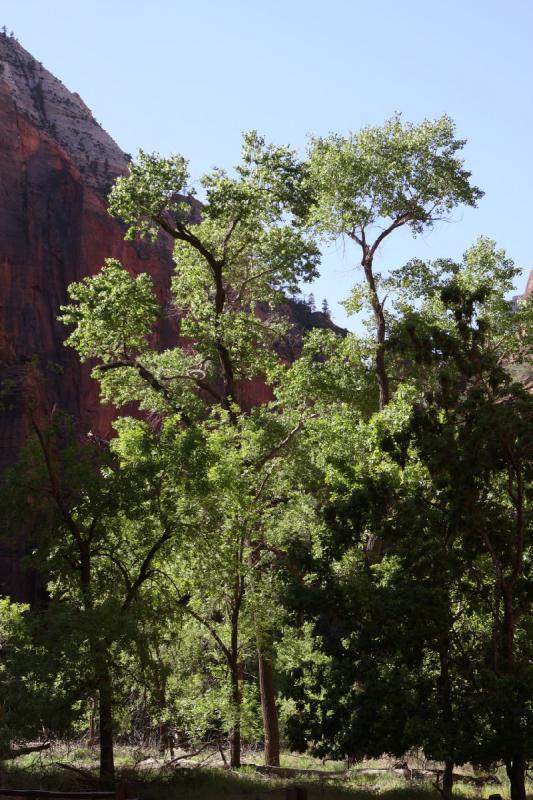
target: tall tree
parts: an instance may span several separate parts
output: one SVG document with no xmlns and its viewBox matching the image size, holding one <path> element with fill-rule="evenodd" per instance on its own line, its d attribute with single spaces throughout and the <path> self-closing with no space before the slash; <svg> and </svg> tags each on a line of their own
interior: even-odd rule
<svg viewBox="0 0 533 800">
<path fill-rule="evenodd" d="M 490 567 L 493 576 L 492 675 L 489 680 L 495 738 L 492 745 L 506 764 L 513 800 L 524 800 L 526 763 L 531 756 L 530 748 L 532 719 L 527 699 L 533 686 L 528 616 L 531 612 L 531 575 L 528 565 L 533 545 L 533 529 L 531 523 L 533 456 L 531 429 L 533 417 L 533 399 L 515 376 L 516 367 L 531 362 L 533 351 L 532 303 L 526 303 L 515 311 L 505 295 L 513 286 L 514 266 L 491 241 L 482 239 L 465 254 L 462 265 L 445 260 L 432 265 L 410 264 L 403 273 L 404 279 L 415 270 L 417 277 L 411 284 L 411 295 L 423 301 L 420 309 L 408 309 L 398 331 L 397 345 L 411 351 L 416 359 L 434 365 L 434 386 L 426 386 L 426 401 L 417 414 L 416 439 L 421 457 L 448 497 L 448 513 L 454 521 L 455 534 L 476 554 L 484 571 Z"/>
<path fill-rule="evenodd" d="M 391 393 L 385 350 L 387 327 L 384 292 L 380 290 L 381 276 L 375 272 L 374 261 L 380 247 L 394 231 L 406 227 L 415 235 L 420 234 L 448 216 L 455 207 L 461 204 L 475 206 L 483 193 L 470 183 L 470 173 L 465 170 L 459 154 L 466 141 L 456 138 L 454 122 L 446 115 L 435 121 L 426 120 L 418 125 L 403 123 L 398 114 L 380 127 L 367 127 L 356 133 L 345 136 L 336 134 L 311 139 L 304 181 L 308 195 L 313 199 L 307 218 L 308 223 L 327 239 L 349 238 L 359 249 L 366 287 L 364 295 L 370 306 L 374 321 L 376 350 L 375 359 L 380 408 L 388 403 Z M 361 292 L 355 292 L 355 307 L 360 306 Z"/>
<path fill-rule="evenodd" d="M 493 242 L 481 239 L 458 264 L 445 260 L 428 265 L 413 261 L 393 277 L 399 289 L 389 345 L 396 380 L 412 384 L 399 387 L 387 408 L 371 416 L 333 404 L 328 417 L 320 421 L 321 443 L 308 453 L 324 476 L 313 481 L 324 484 L 324 523 L 300 563 L 311 579 L 288 586 L 288 597 L 298 619 L 310 619 L 324 655 L 292 668 L 290 687 L 298 708 L 292 741 L 303 746 L 302 732 L 319 752 L 401 754 L 413 746 L 446 763 L 444 793 L 451 796 L 454 763 L 506 761 L 513 797 L 522 799 L 532 720 L 526 699 L 532 688 L 529 617 L 531 591 L 528 561 L 531 545 L 531 397 L 513 375 L 531 359 L 531 307 L 526 305 L 516 314 L 506 298 L 517 270 Z M 378 557 L 367 545 L 376 536 L 387 544 Z"/>
<path fill-rule="evenodd" d="M 11 490 L 20 496 L 20 506 L 30 509 L 34 522 L 32 563 L 48 578 L 49 614 L 61 617 L 65 623 L 63 640 L 73 637 L 86 653 L 87 660 L 77 691 L 90 698 L 97 694 L 98 701 L 101 778 L 108 780 L 114 779 L 113 739 L 114 683 L 118 651 L 135 640 L 141 599 L 147 602 L 147 590 L 153 580 L 155 568 L 175 539 L 187 535 L 189 524 L 200 524 L 197 503 L 187 495 L 187 471 L 199 462 L 202 452 L 195 448 L 191 461 L 186 456 L 191 450 L 188 431 L 178 432 L 173 439 L 174 453 L 184 456 L 174 469 L 171 485 L 155 459 L 147 459 L 135 436 L 125 426 L 111 449 L 95 441 L 79 442 L 57 421 L 46 431 L 34 422 L 34 436 L 27 444 L 18 465 L 11 475 Z M 52 638 L 49 643 L 52 652 L 56 646 Z"/>
<path fill-rule="evenodd" d="M 300 188 L 301 169 L 292 151 L 268 146 L 254 133 L 245 136 L 242 161 L 232 177 L 217 169 L 200 180 L 205 194 L 199 216 L 183 157 L 165 159 L 141 153 L 139 163 L 132 165 L 129 176 L 119 179 L 111 194 L 110 210 L 126 222 L 129 236 L 144 235 L 155 237 L 162 229 L 175 240 L 176 273 L 172 283 L 172 301 L 180 320 L 180 332 L 190 344 L 159 351 L 153 347 L 149 338 L 158 311 L 148 276 L 129 277 L 117 262 L 109 261 L 100 274 L 69 287 L 73 304 L 65 308 L 64 322 L 76 326 L 67 341 L 78 350 L 82 359 L 98 358 L 94 374 L 101 383 L 103 396 L 117 405 L 137 399 L 142 408 L 162 416 L 170 423 L 198 431 L 214 458 L 213 476 L 229 458 L 227 476 L 235 476 L 235 486 L 223 485 L 227 503 L 220 511 L 219 532 L 231 530 L 238 538 L 233 604 L 234 621 L 231 665 L 236 711 L 231 764 L 240 764 L 239 709 L 240 704 L 237 623 L 243 600 L 246 553 L 263 546 L 260 531 L 262 510 L 270 504 L 268 487 L 274 463 L 281 459 L 303 427 L 311 412 L 304 402 L 286 412 L 275 401 L 250 414 L 243 399 L 245 381 L 263 376 L 267 382 L 279 365 L 275 345 L 284 332 L 283 318 L 274 312 L 281 298 L 298 290 L 299 282 L 314 278 L 319 256 L 317 245 L 296 226 L 296 214 L 302 214 L 305 201 Z M 263 696 L 270 717 L 276 710 L 268 682 L 263 682 Z M 255 313 L 258 302 L 270 309 L 269 315 Z M 238 518 L 238 507 L 247 508 L 243 518 Z M 270 757 L 279 761 L 277 752 Z"/>
</svg>

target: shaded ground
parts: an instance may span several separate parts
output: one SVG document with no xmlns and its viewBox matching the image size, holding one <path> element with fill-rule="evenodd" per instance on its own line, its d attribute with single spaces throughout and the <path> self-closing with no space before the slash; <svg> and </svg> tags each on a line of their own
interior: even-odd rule
<svg viewBox="0 0 533 800">
<path fill-rule="evenodd" d="M 393 767 L 393 760 L 367 761 L 355 765 L 346 777 L 344 763 L 320 760 L 286 753 L 282 758 L 283 777 L 258 773 L 255 765 L 261 764 L 261 753 L 246 753 L 246 765 L 240 770 L 224 769 L 219 752 L 205 751 L 192 758 L 184 758 L 173 765 L 165 765 L 157 755 L 128 748 L 118 748 L 116 754 L 118 779 L 133 783 L 141 800 L 247 800 L 285 800 L 285 789 L 289 786 L 306 787 L 309 800 L 372 800 L 378 795 L 386 800 L 435 800 L 440 797 L 429 776 L 411 779 L 399 771 L 382 771 Z M 6 766 L 0 778 L 4 788 L 46 788 L 66 791 L 100 788 L 97 781 L 95 752 L 87 749 L 70 749 L 60 746 L 47 753 L 25 758 Z M 454 788 L 458 798 L 486 798 L 496 791 L 508 798 L 509 790 L 503 770 L 499 769 L 496 774 L 502 785 L 477 786 L 459 781 Z M 431 766 L 417 759 L 409 759 L 409 766 L 415 769 Z M 467 780 L 474 777 L 472 768 L 461 769 Z M 58 766 L 58 762 L 84 771 L 83 775 L 66 768 Z M 533 784 L 529 784 L 529 792 L 533 797 Z"/>
</svg>

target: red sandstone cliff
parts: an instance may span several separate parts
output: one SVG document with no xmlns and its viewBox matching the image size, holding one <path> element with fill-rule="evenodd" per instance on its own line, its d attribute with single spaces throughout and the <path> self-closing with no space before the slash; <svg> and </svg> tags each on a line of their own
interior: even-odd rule
<svg viewBox="0 0 533 800">
<path fill-rule="evenodd" d="M 98 270 L 107 256 L 117 257 L 131 272 L 149 271 L 162 294 L 166 293 L 171 266 L 170 244 L 163 239 L 157 247 L 124 242 L 121 226 L 107 214 L 105 198 L 113 179 L 127 169 L 128 159 L 94 119 L 79 96 L 71 93 L 13 39 L 0 35 L 0 457 L 0 465 L 11 462 L 26 431 L 25 404 L 57 404 L 103 435 L 108 433 L 113 412 L 99 404 L 96 384 L 89 377 L 89 369 L 80 367 L 76 355 L 62 346 L 66 330 L 57 320 L 60 305 L 65 302 L 68 284 Z M 44 389 L 39 389 L 30 365 L 36 361 L 47 380 Z"/>
<path fill-rule="evenodd" d="M 118 258 L 131 272 L 150 272 L 161 296 L 166 296 L 172 267 L 171 242 L 163 236 L 156 246 L 124 241 L 121 225 L 107 214 L 105 199 L 113 179 L 127 170 L 128 158 L 94 118 L 79 96 L 70 92 L 14 39 L 0 34 L 0 468 L 15 461 L 18 449 L 29 431 L 28 410 L 43 417 L 54 405 L 66 411 L 99 436 L 109 436 L 114 409 L 99 404 L 97 384 L 89 377 L 90 368 L 80 366 L 76 353 L 63 346 L 66 330 L 57 320 L 60 305 L 67 301 L 67 285 L 99 270 L 107 256 Z M 32 596 L 18 565 L 18 550 L 7 552 L 5 543 L 0 545 L 0 589 L 18 587 L 13 594 L 27 600 Z M 332 323 L 323 314 L 312 314 L 300 304 L 287 304 L 287 311 L 295 326 L 284 348 L 284 357 L 293 358 L 298 348 L 298 332 L 314 325 L 331 327 Z M 241 401 L 248 406 L 268 400 L 271 392 L 259 379 L 241 387 Z M 159 336 L 168 343 L 177 336 L 169 320 L 160 327 Z"/>
<path fill-rule="evenodd" d="M 13 462 L 28 429 L 27 410 L 31 406 L 38 415 L 57 404 L 101 435 L 108 434 L 113 410 L 99 405 L 97 384 L 89 377 L 89 369 L 80 366 L 76 354 L 63 346 L 65 329 L 57 320 L 60 305 L 66 302 L 68 284 L 98 270 L 107 256 L 119 258 L 132 272 L 149 271 L 161 292 L 166 292 L 171 267 L 170 246 L 163 241 L 157 248 L 124 242 L 120 225 L 107 214 L 105 197 L 112 180 L 127 169 L 127 159 L 113 140 L 103 131 L 79 97 L 72 94 L 13 39 L 0 35 L 0 467 Z M 0 575 L 12 585 L 17 583 L 18 570 L 15 558 L 0 550 Z M 44 385 L 37 378 L 36 363 L 45 377 Z"/>
</svg>

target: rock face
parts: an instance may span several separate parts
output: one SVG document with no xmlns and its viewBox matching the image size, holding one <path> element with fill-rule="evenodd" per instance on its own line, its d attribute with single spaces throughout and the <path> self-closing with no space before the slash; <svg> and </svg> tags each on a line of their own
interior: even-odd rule
<svg viewBox="0 0 533 800">
<path fill-rule="evenodd" d="M 127 170 L 129 159 L 97 122 L 78 94 L 71 93 L 14 39 L 0 34 L 0 469 L 13 463 L 29 429 L 29 412 L 39 419 L 46 418 L 54 406 L 66 411 L 98 436 L 109 436 L 114 410 L 99 403 L 97 385 L 90 377 L 88 368 L 80 365 L 76 354 L 63 346 L 66 330 L 57 320 L 60 305 L 67 302 L 67 285 L 99 270 L 107 256 L 119 259 L 132 273 L 150 272 L 160 297 L 167 295 L 172 268 L 171 241 L 163 236 L 156 245 L 124 242 L 122 226 L 107 214 L 105 198 L 114 179 Z M 8 593 L 18 600 L 32 600 L 31 577 L 20 568 L 20 557 L 25 547 L 22 541 L 14 545 L 0 544 L 0 594 Z M 243 405 L 249 406 L 269 400 L 270 390 L 258 379 L 241 387 Z M 161 325 L 158 336 L 165 342 L 176 341 L 177 332 L 169 320 Z M 296 332 L 302 330 L 302 304 L 287 305 Z M 314 313 L 304 326 L 332 327 L 328 317 Z"/>
<path fill-rule="evenodd" d="M 127 157 L 94 118 L 91 112 L 77 93 L 72 93 L 14 40 L 4 35 L 0 39 L 0 77 L 9 96 L 12 106 L 16 107 L 17 113 L 41 134 L 46 133 L 60 146 L 79 173 L 83 176 L 84 185 L 105 193 L 112 180 L 124 171 L 127 164 Z"/>
<path fill-rule="evenodd" d="M 528 299 L 533 296 L 533 270 L 531 270 L 528 278 L 524 292 L 521 294 L 513 297 L 513 304 L 516 309 L 520 304 Z"/>
<path fill-rule="evenodd" d="M 94 119 L 82 100 L 42 67 L 13 39 L 0 35 L 0 372 L 2 408 L 0 414 L 0 466 L 11 461 L 26 430 L 25 413 L 28 403 L 58 405 L 81 419 L 102 436 L 108 434 L 112 413 L 98 404 L 97 388 L 85 369 L 79 366 L 76 355 L 62 346 L 66 330 L 57 320 L 60 304 L 65 303 L 68 284 L 100 269 L 106 256 L 117 257 L 131 272 L 149 271 L 162 294 L 167 290 L 171 267 L 170 244 L 163 240 L 156 248 L 124 242 L 121 226 L 107 214 L 105 198 L 112 180 L 127 169 L 128 159 Z M 31 365 L 36 363 L 47 380 L 40 389 Z"/>
<path fill-rule="evenodd" d="M 75 353 L 64 347 L 65 329 L 57 320 L 60 305 L 67 301 L 67 285 L 97 271 L 107 256 L 118 258 L 133 272 L 148 271 L 162 295 L 167 291 L 172 265 L 170 243 L 162 239 L 156 248 L 123 241 L 122 226 L 107 214 L 105 198 L 113 178 L 127 170 L 128 160 L 113 140 L 103 131 L 80 98 L 70 92 L 14 40 L 0 34 L 0 468 L 13 462 L 28 431 L 28 411 L 41 418 L 55 405 L 67 411 L 100 436 L 108 436 L 113 415 L 111 408 L 99 404 L 97 384 L 89 377 L 89 369 L 80 366 Z M 0 593 L 8 588 L 17 599 L 29 599 L 32 591 L 19 568 L 20 547 L 10 551 L 0 544 Z"/>
</svg>

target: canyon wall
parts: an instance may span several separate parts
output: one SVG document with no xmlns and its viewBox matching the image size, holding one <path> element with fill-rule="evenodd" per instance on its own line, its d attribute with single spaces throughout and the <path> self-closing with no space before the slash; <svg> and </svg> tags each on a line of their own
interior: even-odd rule
<svg viewBox="0 0 533 800">
<path fill-rule="evenodd" d="M 67 301 L 67 285 L 99 270 L 107 256 L 117 258 L 134 274 L 144 271 L 152 275 L 159 297 L 167 296 L 172 265 L 172 241 L 163 235 L 156 244 L 123 241 L 123 227 L 106 212 L 106 196 L 115 178 L 127 171 L 129 159 L 98 123 L 80 97 L 70 91 L 27 52 L 14 38 L 0 34 L 0 470 L 15 462 L 20 447 L 29 432 L 31 416 L 44 423 L 54 407 L 67 411 L 84 429 L 104 438 L 110 436 L 114 410 L 99 403 L 98 386 L 90 377 L 90 367 L 81 365 L 75 352 L 63 346 L 66 330 L 57 320 L 60 306 Z M 0 541 L 0 594 L 7 593 L 20 600 L 31 600 L 34 594 L 31 574 L 23 570 L 20 562 L 25 550 L 24 536 Z M 292 318 L 296 332 L 309 325 L 332 326 L 328 316 L 306 312 L 297 304 L 286 304 L 286 311 Z M 270 399 L 270 389 L 258 380 L 241 386 L 241 400 L 246 407 Z M 160 324 L 157 337 L 166 345 L 178 340 L 174 322 L 168 319 Z"/>
</svg>

